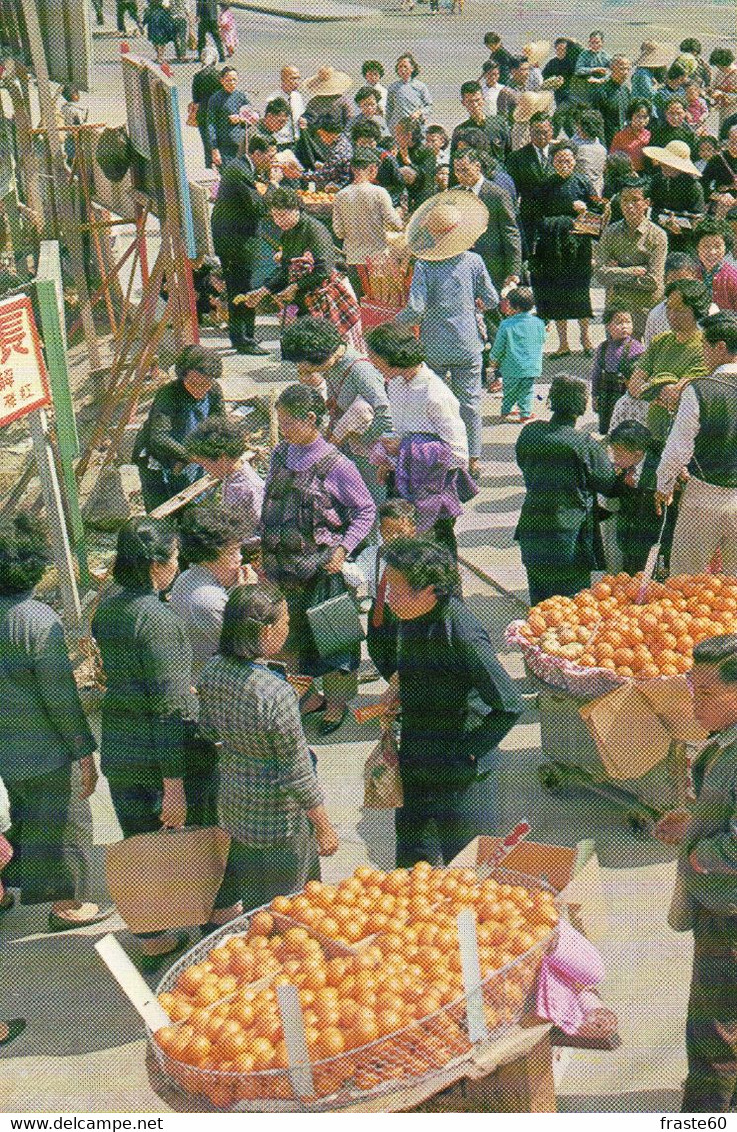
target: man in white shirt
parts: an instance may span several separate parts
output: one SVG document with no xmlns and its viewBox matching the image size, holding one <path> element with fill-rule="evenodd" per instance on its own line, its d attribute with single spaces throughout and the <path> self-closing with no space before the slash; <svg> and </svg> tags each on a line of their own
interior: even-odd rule
<svg viewBox="0 0 737 1132">
<path fill-rule="evenodd" d="M 289 106 L 289 117 L 286 123 L 275 136 L 279 148 L 292 146 L 300 136 L 301 129 L 306 125 L 304 117 L 305 103 L 299 88 L 301 81 L 300 70 L 294 65 L 285 65 L 280 71 L 280 89 L 269 94 L 267 102 L 271 102 L 275 99 L 285 99 Z"/>
<path fill-rule="evenodd" d="M 335 194 L 332 221 L 334 235 L 343 241 L 343 250 L 351 283 L 359 299 L 363 293 L 360 268 L 365 267 L 369 260 L 377 257 L 387 249 L 386 231 L 400 231 L 403 227 L 403 218 L 394 207 L 386 189 L 374 183 L 378 174 L 380 157 L 376 150 L 360 149 L 355 151 L 351 164 L 353 182 Z"/>
<path fill-rule="evenodd" d="M 468 469 L 469 453 L 466 428 L 460 414 L 459 402 L 447 384 L 425 364 L 423 347 L 410 328 L 387 323 L 367 333 L 368 358 L 383 375 L 386 380 L 394 433 L 393 438 L 383 438 L 380 442 L 390 456 L 398 452 L 402 437 L 414 433 L 427 433 L 436 435 L 450 447 L 454 467 Z"/>
<path fill-rule="evenodd" d="M 500 76 L 500 67 L 496 61 L 490 59 L 484 62 L 481 83 L 487 114 L 492 115 L 497 115 L 497 104 L 500 93 L 505 89 L 499 80 Z"/>
<path fill-rule="evenodd" d="M 676 481 L 684 476 L 688 479 L 682 495 L 673 541 L 671 568 L 672 574 L 700 574 L 706 571 L 716 551 L 721 551 L 722 573 L 737 575 L 737 312 L 721 311 L 702 320 L 704 362 L 710 374 L 693 380 L 683 391 L 677 414 L 658 467 L 656 501 L 659 509 L 672 503 Z"/>
</svg>

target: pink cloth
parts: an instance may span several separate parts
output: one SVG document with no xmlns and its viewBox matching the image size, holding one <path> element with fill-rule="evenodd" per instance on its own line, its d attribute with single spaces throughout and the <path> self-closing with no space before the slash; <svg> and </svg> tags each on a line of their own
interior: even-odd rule
<svg viewBox="0 0 737 1132">
<path fill-rule="evenodd" d="M 13 855 L 13 849 L 10 843 L 4 835 L 0 833 L 0 873 L 5 868 L 10 861 Z M 0 899 L 2 899 L 4 892 L 4 887 L 0 878 Z"/>
<path fill-rule="evenodd" d="M 585 992 L 602 981 L 605 973 L 602 959 L 597 949 L 566 921 L 560 920 L 558 940 L 552 953 L 543 958 L 537 986 L 536 1011 L 539 1017 L 552 1021 L 566 1034 L 575 1034 L 591 1009 L 588 997 Z"/>
<path fill-rule="evenodd" d="M 712 286 L 713 300 L 720 310 L 728 310 L 737 311 L 737 263 L 728 256 L 714 277 Z"/>
</svg>

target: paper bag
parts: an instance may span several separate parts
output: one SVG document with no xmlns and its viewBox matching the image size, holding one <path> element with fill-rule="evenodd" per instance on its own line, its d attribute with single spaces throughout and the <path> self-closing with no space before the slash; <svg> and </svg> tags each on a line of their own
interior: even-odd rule
<svg viewBox="0 0 737 1132">
<path fill-rule="evenodd" d="M 215 898 L 222 882 L 230 843 L 229 835 L 218 827 L 169 830 L 162 827 L 160 831 L 131 837 L 108 846 L 106 857 L 106 879 L 114 904 L 133 933 L 150 932 L 205 924 L 210 918 Z"/>
<path fill-rule="evenodd" d="M 390 732 L 386 732 L 369 756 L 364 768 L 364 808 L 373 809 L 393 809 L 401 808 L 403 804 L 403 791 L 395 742 Z"/>
</svg>

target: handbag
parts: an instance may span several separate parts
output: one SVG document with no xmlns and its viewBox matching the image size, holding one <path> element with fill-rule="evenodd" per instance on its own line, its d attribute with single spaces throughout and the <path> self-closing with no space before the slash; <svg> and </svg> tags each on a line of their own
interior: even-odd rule
<svg viewBox="0 0 737 1132">
<path fill-rule="evenodd" d="M 364 809 L 396 809 L 403 807 L 403 789 L 399 765 L 396 743 L 391 729 L 387 729 L 378 743 L 371 752 L 364 767 Z"/>
<path fill-rule="evenodd" d="M 307 608 L 306 613 L 315 646 L 322 660 L 350 651 L 360 644 L 365 635 L 362 627 L 358 608 L 354 599 L 347 591 Z"/>
<path fill-rule="evenodd" d="M 197 103 L 190 101 L 187 108 L 187 112 L 186 125 L 188 126 L 197 128 L 199 124 L 198 121 L 198 114 L 199 106 Z"/>
</svg>

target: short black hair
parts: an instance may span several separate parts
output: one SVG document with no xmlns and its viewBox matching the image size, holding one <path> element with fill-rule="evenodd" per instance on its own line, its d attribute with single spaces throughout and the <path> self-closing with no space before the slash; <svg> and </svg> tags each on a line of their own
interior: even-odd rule
<svg viewBox="0 0 737 1132">
<path fill-rule="evenodd" d="M 729 67 L 734 61 L 735 57 L 733 53 L 730 49 L 723 47 L 718 47 L 711 52 L 709 59 L 709 63 L 718 67 Z"/>
<path fill-rule="evenodd" d="M 597 36 L 603 40 L 604 40 L 604 33 L 601 29 L 595 28 L 594 30 L 590 31 L 589 35 L 589 39 L 593 37 L 593 36 Z"/>
<path fill-rule="evenodd" d="M 684 279 L 680 280 L 673 280 L 665 286 L 665 294 L 666 298 L 675 292 L 679 293 L 684 304 L 690 308 L 697 321 L 705 318 L 708 314 L 711 304 L 711 294 L 708 287 L 701 280 Z"/>
<path fill-rule="evenodd" d="M 357 105 L 366 98 L 371 97 L 375 99 L 378 105 L 379 95 L 377 91 L 373 86 L 366 86 L 359 88 L 354 97 L 354 101 Z"/>
<path fill-rule="evenodd" d="M 529 120 L 530 124 L 541 124 L 545 122 L 552 124 L 552 119 L 550 115 L 547 111 L 541 110 L 532 114 Z"/>
<path fill-rule="evenodd" d="M 184 446 L 190 456 L 214 460 L 224 457 L 235 459 L 242 455 L 247 447 L 247 426 L 243 418 L 214 414 L 199 423 L 185 439 Z"/>
<path fill-rule="evenodd" d="M 357 122 L 351 127 L 351 138 L 354 143 L 360 138 L 370 138 L 372 142 L 376 143 L 381 139 L 382 135 L 380 126 L 374 121 L 365 120 Z"/>
<path fill-rule="evenodd" d="M 486 32 L 483 41 L 485 46 L 489 46 L 493 44 L 502 44 L 502 36 L 495 32 Z"/>
<path fill-rule="evenodd" d="M 151 565 L 155 563 L 166 563 L 179 543 L 177 531 L 164 520 L 157 520 L 146 516 L 129 520 L 118 532 L 116 552 L 112 573 L 115 582 L 127 589 L 151 589 Z"/>
<path fill-rule="evenodd" d="M 42 578 L 50 559 L 47 543 L 40 524 L 26 512 L 20 512 L 11 518 L 4 519 L 0 524 L 0 594 L 20 594 L 32 591 Z"/>
<path fill-rule="evenodd" d="M 344 342 L 334 323 L 325 318 L 308 316 L 302 316 L 286 326 L 281 335 L 281 356 L 283 360 L 293 362 L 308 362 L 312 364 L 323 364 Z"/>
<path fill-rule="evenodd" d="M 230 65 L 226 65 L 220 70 L 219 75 L 221 79 L 225 77 L 228 74 L 233 72 L 238 73 L 237 67 Z"/>
<path fill-rule="evenodd" d="M 282 408 L 291 416 L 299 420 L 306 420 L 309 414 L 314 414 L 318 425 L 325 414 L 326 408 L 325 401 L 317 389 L 296 382 L 284 388 L 277 399 L 276 404 L 277 408 Z"/>
<path fill-rule="evenodd" d="M 602 322 L 604 326 L 608 325 L 617 314 L 626 313 L 631 316 L 631 312 L 629 306 L 625 302 L 621 301 L 613 301 L 605 307 L 602 313 Z"/>
<path fill-rule="evenodd" d="M 413 55 L 409 51 L 405 51 L 398 56 L 395 65 L 395 72 L 398 64 L 402 59 L 408 59 L 410 62 L 412 70 L 412 77 L 416 77 L 420 70 L 419 66 Z"/>
<path fill-rule="evenodd" d="M 273 135 L 264 133 L 256 133 L 249 138 L 248 147 L 248 153 L 251 154 L 258 152 L 268 152 L 271 148 L 276 148 L 277 144 L 276 140 Z"/>
<path fill-rule="evenodd" d="M 358 147 L 352 156 L 350 164 L 352 169 L 359 170 L 364 170 L 380 164 L 382 160 L 382 157 L 378 150 L 372 147 Z"/>
<path fill-rule="evenodd" d="M 274 114 L 289 113 L 290 109 L 289 103 L 282 97 L 276 97 L 267 103 L 264 110 L 264 114 Z"/>
<path fill-rule="evenodd" d="M 383 65 L 378 60 L 368 60 L 363 63 L 361 70 L 363 76 L 365 77 L 368 71 L 374 71 L 378 73 L 381 78 L 385 73 Z"/>
<path fill-rule="evenodd" d="M 712 217 L 706 217 L 696 223 L 693 232 L 697 247 L 700 240 L 707 236 L 720 236 L 724 241 L 726 250 L 731 251 L 734 245 L 734 237 L 731 228 L 727 223 L 717 220 Z"/>
<path fill-rule="evenodd" d="M 470 80 L 463 82 L 460 88 L 460 94 L 461 98 L 470 93 L 481 93 L 482 91 L 481 84 L 476 80 Z"/>
<path fill-rule="evenodd" d="M 693 658 L 694 664 L 717 665 L 720 682 L 724 684 L 732 684 L 737 683 L 737 634 L 726 634 L 705 639 L 694 646 L 693 651 Z"/>
<path fill-rule="evenodd" d="M 663 107 L 663 112 L 666 113 L 668 109 L 674 105 L 677 105 L 686 110 L 686 104 L 685 100 L 681 95 L 674 94 L 665 100 Z"/>
<path fill-rule="evenodd" d="M 737 311 L 723 310 L 707 316 L 702 319 L 700 325 L 703 332 L 704 340 L 710 345 L 714 345 L 721 341 L 725 342 L 725 347 L 730 355 L 737 355 Z"/>
<path fill-rule="evenodd" d="M 427 127 L 425 132 L 426 136 L 438 134 L 442 134 L 445 139 L 445 145 L 447 145 L 450 140 L 446 130 L 440 124 L 432 124 Z"/>
<path fill-rule="evenodd" d="M 642 98 L 634 98 L 628 103 L 626 111 L 626 118 L 629 122 L 633 116 L 641 110 L 646 110 L 649 115 L 652 111 L 652 105 L 649 100 Z"/>
<path fill-rule="evenodd" d="M 586 382 L 572 375 L 564 374 L 558 374 L 553 377 L 549 393 L 549 402 L 553 413 L 561 416 L 577 418 L 585 412 L 588 404 L 588 387 Z"/>
<path fill-rule="evenodd" d="M 683 252 L 669 252 L 665 259 L 664 270 L 665 276 L 673 272 L 688 269 L 692 271 L 695 278 L 701 278 L 701 269 L 699 263 L 693 256 Z"/>
<path fill-rule="evenodd" d="M 235 513 L 226 505 L 214 503 L 204 503 L 186 510 L 180 525 L 181 548 L 187 561 L 196 564 L 214 561 L 223 549 L 236 543 L 240 544 L 248 537 L 241 521 Z"/>
<path fill-rule="evenodd" d="M 414 522 L 417 520 L 417 509 L 414 503 L 406 499 L 399 497 L 395 497 L 387 500 L 381 504 L 378 510 L 378 517 L 380 523 L 383 519 L 398 520 L 408 520 Z"/>
<path fill-rule="evenodd" d="M 650 429 L 640 422 L 633 420 L 624 420 L 616 426 L 609 434 L 608 439 L 610 443 L 618 445 L 631 452 L 640 451 L 645 452 L 649 451 L 653 443 L 653 437 Z"/>
<path fill-rule="evenodd" d="M 485 74 L 494 69 L 500 71 L 501 69 L 500 64 L 497 60 L 493 59 L 487 59 L 483 64 L 482 69 L 482 73 Z"/>
<path fill-rule="evenodd" d="M 426 360 L 423 346 L 410 327 L 400 326 L 393 322 L 388 321 L 369 330 L 365 335 L 366 344 L 371 351 L 392 366 L 399 368 L 410 368 L 421 364 Z"/>
<path fill-rule="evenodd" d="M 269 210 L 286 211 L 301 210 L 301 202 L 299 197 L 293 189 L 279 186 L 272 193 L 268 201 L 268 206 Z"/>
<path fill-rule="evenodd" d="M 594 109 L 590 109 L 581 112 L 577 119 L 580 131 L 587 137 L 602 139 L 605 135 L 605 126 L 603 118 L 600 112 Z"/>
<path fill-rule="evenodd" d="M 465 148 L 459 153 L 457 150 L 453 160 L 455 161 L 461 158 L 468 160 L 482 168 L 483 168 L 483 164 L 481 152 L 477 149 L 471 147 Z"/>
<path fill-rule="evenodd" d="M 384 552 L 386 564 L 403 575 L 412 589 L 416 592 L 432 586 L 438 599 L 449 597 L 459 586 L 459 577 L 456 564 L 449 550 L 438 542 L 425 538 L 399 538 L 387 545 Z"/>
<path fill-rule="evenodd" d="M 532 289 L 528 287 L 517 287 L 508 293 L 507 298 L 509 305 L 516 310 L 520 312 L 526 312 L 532 310 L 535 304 L 534 294 Z"/>
<path fill-rule="evenodd" d="M 317 118 L 314 124 L 314 128 L 329 133 L 338 135 L 343 132 L 343 126 L 341 121 L 332 114 L 323 114 Z"/>
<path fill-rule="evenodd" d="M 254 660 L 261 652 L 260 639 L 262 630 L 277 621 L 285 598 L 277 587 L 267 582 L 259 582 L 255 584 L 237 586 L 231 591 L 224 610 L 219 646 L 219 654 L 234 659 Z"/>
<path fill-rule="evenodd" d="M 688 69 L 685 65 L 676 60 L 671 63 L 666 72 L 666 78 L 669 79 L 684 78 L 689 74 Z"/>
<path fill-rule="evenodd" d="M 689 37 L 685 39 L 680 43 L 679 50 L 685 52 L 698 56 L 702 50 L 702 44 L 697 39 Z"/>
<path fill-rule="evenodd" d="M 175 361 L 175 371 L 177 379 L 181 381 L 191 372 L 197 372 L 209 377 L 212 381 L 216 381 L 222 376 L 223 366 L 221 355 L 215 350 L 198 344 L 191 344 L 184 347 L 179 353 Z"/>
<path fill-rule="evenodd" d="M 549 153 L 552 161 L 553 156 L 559 152 L 568 151 L 572 153 L 574 157 L 577 156 L 578 151 L 578 147 L 575 142 L 570 139 L 562 139 L 552 143 L 550 146 Z"/>
</svg>

